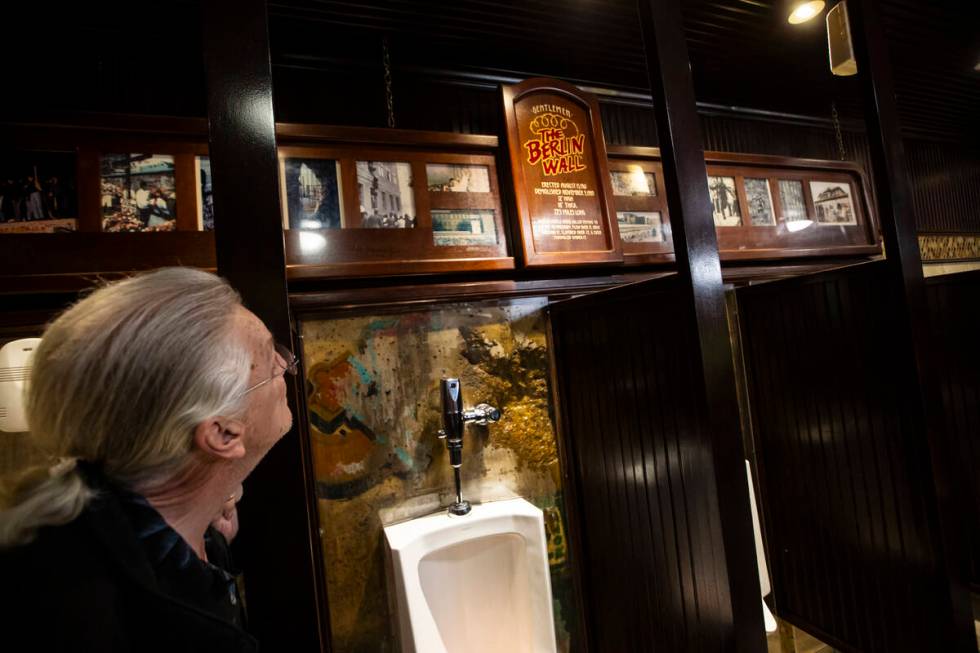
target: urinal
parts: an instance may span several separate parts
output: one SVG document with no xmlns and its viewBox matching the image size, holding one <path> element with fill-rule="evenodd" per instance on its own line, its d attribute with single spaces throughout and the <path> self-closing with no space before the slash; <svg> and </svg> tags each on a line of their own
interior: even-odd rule
<svg viewBox="0 0 980 653">
<path fill-rule="evenodd" d="M 522 498 L 474 505 L 468 514 L 461 516 L 439 513 L 386 527 L 384 531 L 389 552 L 389 571 L 402 653 L 526 653 L 555 653 L 556 647 L 543 512 Z"/>
</svg>

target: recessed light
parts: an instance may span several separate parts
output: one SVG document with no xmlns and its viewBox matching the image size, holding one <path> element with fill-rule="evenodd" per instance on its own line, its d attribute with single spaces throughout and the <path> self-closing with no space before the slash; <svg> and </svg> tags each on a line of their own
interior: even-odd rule
<svg viewBox="0 0 980 653">
<path fill-rule="evenodd" d="M 825 5 L 824 0 L 810 0 L 796 3 L 793 8 L 787 20 L 791 24 L 800 24 L 810 20 L 819 15 Z"/>
</svg>

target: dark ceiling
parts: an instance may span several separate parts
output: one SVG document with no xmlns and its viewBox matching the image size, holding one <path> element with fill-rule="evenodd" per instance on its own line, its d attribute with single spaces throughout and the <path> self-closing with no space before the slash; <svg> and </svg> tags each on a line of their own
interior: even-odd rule
<svg viewBox="0 0 980 653">
<path fill-rule="evenodd" d="M 415 0 L 281 0 L 269 3 L 275 63 L 281 66 L 344 66 L 352 55 L 363 61 L 380 61 L 379 37 L 387 34 L 394 67 L 488 74 L 497 77 L 556 76 L 584 85 L 645 93 L 647 77 L 635 4 L 632 0 L 467 0 L 450 3 Z M 684 20 L 698 100 L 702 102 L 828 117 L 834 101 L 844 117 L 861 116 L 856 80 L 831 76 L 827 63 L 826 37 L 822 17 L 801 26 L 788 25 L 784 0 L 682 0 Z M 980 95 L 980 74 L 972 68 L 980 61 L 979 0 L 882 0 L 882 17 L 896 73 L 896 87 L 904 129 L 953 136 L 976 133 Z"/>
<path fill-rule="evenodd" d="M 387 38 L 401 93 L 410 92 L 415 79 L 457 79 L 462 83 L 491 85 L 500 80 L 539 75 L 559 77 L 582 85 L 616 90 L 634 98 L 646 94 L 647 79 L 635 2 L 628 0 L 274 0 L 269 7 L 274 74 L 289 80 L 288 103 L 303 103 L 309 88 L 311 102 L 348 106 L 352 114 L 377 101 L 381 64 L 381 39 Z M 70 3 L 55 11 L 30 11 L 22 19 L 38 29 L 19 29 L 14 39 L 0 42 L 7 73 L 6 110 L 71 109 L 203 116 L 205 111 L 199 0 Z M 682 0 L 682 9 L 699 102 L 828 117 L 832 101 L 845 119 L 862 115 L 854 78 L 834 78 L 828 71 L 823 20 L 795 28 L 786 23 L 784 0 Z M 980 73 L 973 69 L 980 60 L 980 0 L 879 0 L 893 64 L 902 126 L 907 132 L 951 139 L 979 139 Z M 317 116 L 315 105 L 303 115 Z M 7 25 L 22 24 L 10 16 Z"/>
</svg>

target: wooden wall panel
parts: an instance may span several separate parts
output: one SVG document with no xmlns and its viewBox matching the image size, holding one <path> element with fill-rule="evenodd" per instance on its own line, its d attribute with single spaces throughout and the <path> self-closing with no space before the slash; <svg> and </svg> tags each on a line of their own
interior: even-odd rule
<svg viewBox="0 0 980 653">
<path fill-rule="evenodd" d="M 894 300 L 889 294 L 884 262 L 876 262 L 737 290 L 752 416 L 777 613 L 846 651 L 916 652 L 949 649 L 941 639 L 950 613 L 945 579 L 936 554 L 939 547 L 928 453 L 912 408 L 920 399 L 906 391 L 910 363 L 901 361 L 892 332 Z"/>
<path fill-rule="evenodd" d="M 939 409 L 944 417 L 947 437 L 951 437 L 953 448 L 961 465 L 959 470 L 962 486 L 956 490 L 966 495 L 964 522 L 968 523 L 970 560 L 970 582 L 975 592 L 980 592 L 980 473 L 980 351 L 980 270 L 958 274 L 936 276 L 927 280 L 926 289 L 930 315 L 930 335 L 938 358 L 935 362 L 941 387 L 942 405 Z"/>
<path fill-rule="evenodd" d="M 557 305 L 552 309 L 552 330 L 562 437 L 561 444 L 578 523 L 572 526 L 581 570 L 589 645 L 591 651 L 658 651 L 665 652 L 734 650 L 731 605 L 709 433 L 702 422 L 703 407 L 697 400 L 695 359 L 689 355 L 695 335 L 683 318 L 682 303 L 674 291 L 672 278 L 643 283 L 649 289 L 641 294 L 628 287 Z"/>
<path fill-rule="evenodd" d="M 936 233 L 980 232 L 980 150 L 957 144 L 905 139 L 908 172 L 911 184 L 918 231 Z"/>
</svg>

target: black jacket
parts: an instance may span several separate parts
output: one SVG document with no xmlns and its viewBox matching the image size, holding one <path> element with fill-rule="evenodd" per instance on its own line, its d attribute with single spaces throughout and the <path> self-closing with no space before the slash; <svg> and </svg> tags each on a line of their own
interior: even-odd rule
<svg viewBox="0 0 980 653">
<path fill-rule="evenodd" d="M 34 543 L 0 553 L 0 648 L 9 653 L 24 651 L 58 651 L 114 653 L 129 652 L 249 652 L 258 650 L 257 641 L 238 627 L 207 610 L 166 593 L 118 495 L 102 491 L 76 520 L 64 526 L 41 529 Z"/>
</svg>

